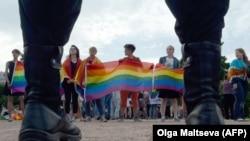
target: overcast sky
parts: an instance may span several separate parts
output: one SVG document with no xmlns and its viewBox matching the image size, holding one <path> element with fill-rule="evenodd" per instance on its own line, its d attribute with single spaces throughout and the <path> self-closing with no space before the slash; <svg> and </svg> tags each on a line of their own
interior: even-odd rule
<svg viewBox="0 0 250 141">
<path fill-rule="evenodd" d="M 134 54 L 139 57 L 142 61 L 147 62 L 157 63 L 160 57 L 166 55 L 166 47 L 171 44 L 175 47 L 175 56 L 179 59 L 181 59 L 181 53 L 180 49 L 181 45 L 174 31 L 174 26 L 175 20 L 166 5 L 164 0 L 83 0 L 82 10 L 72 32 L 69 42 L 65 46 L 65 50 L 63 60 L 68 53 L 70 45 L 74 44 L 79 47 L 81 58 L 85 58 L 88 54 L 88 50 L 90 46 L 96 46 L 98 50 L 97 55 L 103 62 L 117 60 L 124 57 L 124 50 L 123 45 L 130 42 L 136 46 L 136 50 Z M 223 35 L 222 42 L 224 42 L 222 49 L 222 55 L 228 58 L 228 62 L 235 58 L 234 49 L 240 47 L 244 48 L 249 58 L 250 58 L 250 48 L 249 44 L 250 40 L 250 1 L 230 0 L 230 8 L 225 18 L 226 25 L 223 31 Z M 18 10 L 18 5 L 17 0 L 1 0 L 0 5 L 0 70 L 4 71 L 5 65 L 6 62 L 12 59 L 11 50 L 16 48 L 23 51 L 23 46 L 20 25 L 20 20 Z"/>
</svg>

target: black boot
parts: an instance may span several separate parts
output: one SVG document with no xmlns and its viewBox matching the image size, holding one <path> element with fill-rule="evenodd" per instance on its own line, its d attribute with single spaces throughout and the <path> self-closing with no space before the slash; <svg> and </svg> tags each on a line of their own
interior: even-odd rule
<svg viewBox="0 0 250 141">
<path fill-rule="evenodd" d="M 185 91 L 184 98 L 187 108 L 188 115 L 186 119 L 186 124 L 207 125 L 217 125 L 224 124 L 224 122 L 220 107 L 217 105 L 220 101 L 219 92 L 220 68 L 221 50 L 221 46 L 207 41 L 196 43 L 191 43 L 184 45 L 182 49 L 183 53 L 184 65 L 184 77 Z"/>
<path fill-rule="evenodd" d="M 25 102 L 25 110 L 21 128 L 19 136 L 19 141 L 53 141 L 66 140 L 79 141 L 82 137 L 80 129 L 70 122 L 66 116 L 64 110 L 60 109 L 60 99 L 59 88 L 60 78 L 59 71 L 61 63 L 61 58 L 63 50 L 62 47 L 33 45 L 29 47 L 25 47 L 24 53 L 25 53 L 24 59 L 25 71 L 25 75 L 27 82 Z"/>
</svg>

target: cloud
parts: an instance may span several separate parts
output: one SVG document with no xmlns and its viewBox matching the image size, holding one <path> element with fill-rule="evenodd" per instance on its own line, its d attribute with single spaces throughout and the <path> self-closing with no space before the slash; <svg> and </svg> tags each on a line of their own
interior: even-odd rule
<svg viewBox="0 0 250 141">
<path fill-rule="evenodd" d="M 234 50 L 239 47 L 243 48 L 246 52 L 246 54 L 250 57 L 249 41 L 250 37 L 250 28 L 249 24 L 250 18 L 250 14 L 246 14 L 250 12 L 249 6 L 250 8 L 250 1 L 243 1 L 245 2 L 239 1 L 230 1 L 230 7 L 228 12 L 226 16 L 225 17 L 225 27 L 223 31 L 223 36 L 222 41 L 225 43 L 222 47 L 222 55 L 226 56 L 228 58 L 227 61 L 230 62 L 235 58 L 235 55 Z"/>
<path fill-rule="evenodd" d="M 0 66 L 0 71 L 4 71 L 5 67 L 7 61 L 9 61 L 13 59 L 11 51 L 15 48 L 20 50 L 22 53 L 23 49 L 22 46 L 22 42 L 21 38 L 18 38 L 18 36 L 14 36 L 10 34 L 5 33 L 0 31 L 0 41 L 1 51 L 0 55 L 1 53 Z"/>
<path fill-rule="evenodd" d="M 237 37 L 240 35 L 248 34 L 249 36 L 250 27 L 248 23 L 249 23 L 250 19 L 250 15 L 246 13 L 249 13 L 250 1 L 244 1 L 244 3 L 243 3 L 239 1 L 230 1 L 230 7 L 228 12 L 225 18 L 226 25 L 227 31 L 228 34 L 233 37 Z M 229 35 L 224 35 L 227 36 Z"/>
<path fill-rule="evenodd" d="M 18 13 L 19 15 L 18 1 L 16 0 L 10 0 L 6 1 L 1 1 L 0 4 L 0 15 L 1 19 L 0 26 L 0 32 L 5 32 L 9 33 L 14 34 L 18 33 L 16 31 L 20 32 L 20 19 Z"/>
<path fill-rule="evenodd" d="M 153 5 L 147 1 L 134 2 L 136 6 L 131 6 L 131 1 L 112 1 L 114 2 L 108 1 L 111 2 L 102 8 L 98 9 L 99 7 L 95 8 L 94 10 L 89 8 L 84 10 L 84 6 L 85 7 L 89 5 L 83 6 L 83 10 L 78 21 L 77 27 L 75 30 L 80 31 L 80 36 L 86 39 L 86 41 L 95 43 L 99 45 L 109 44 L 117 38 L 127 38 L 131 37 L 142 38 L 152 38 L 157 35 L 164 34 L 171 36 L 175 36 L 173 28 L 168 27 L 173 27 L 174 19 L 172 15 L 168 13 L 167 8 L 164 2 Z M 142 6 L 137 4 L 141 2 Z M 118 6 L 123 6 L 121 8 Z"/>
<path fill-rule="evenodd" d="M 64 59 L 68 52 L 70 45 L 74 44 L 78 46 L 80 50 L 81 57 L 84 58 L 88 56 L 88 48 L 95 45 L 98 49 L 98 57 L 103 61 L 110 61 L 119 59 L 124 57 L 124 50 L 123 45 L 127 43 L 133 43 L 136 47 L 135 55 L 141 58 L 141 61 L 158 62 L 159 57 L 166 55 L 165 49 L 167 45 L 172 44 L 175 48 L 175 56 L 180 59 L 181 58 L 180 43 L 174 31 L 174 27 L 175 19 L 166 5 L 164 0 L 158 0 L 154 1 L 150 0 L 83 0 L 82 10 L 72 32 L 69 42 L 65 46 Z M 249 40 L 250 38 L 250 27 L 249 25 L 250 17 L 249 13 L 250 1 L 230 1 L 230 8 L 225 18 L 226 25 L 223 31 L 223 36 L 222 40 L 224 44 L 222 48 L 222 55 L 225 55 L 230 62 L 234 57 L 234 49 L 238 47 L 244 48 L 250 58 Z M 20 27 L 20 23 L 18 9 L 18 2 L 10 0 L 0 1 L 0 15 L 1 19 L 0 26 L 0 43 L 1 49 L 0 70 L 4 70 L 5 62 L 12 59 L 11 50 L 15 48 L 22 50 L 22 35 Z"/>
<path fill-rule="evenodd" d="M 106 6 L 99 7 L 101 6 L 93 7 L 92 2 L 88 1 L 84 5 L 81 13 L 74 29 L 72 37 L 70 43 L 77 40 L 77 38 L 81 37 L 81 43 L 78 44 L 83 55 L 83 57 L 87 55 L 87 48 L 93 45 L 98 48 L 98 56 L 103 60 L 114 60 L 120 58 L 124 56 L 123 49 L 123 45 L 126 43 L 134 43 L 138 50 L 134 53 L 138 55 L 143 59 L 153 55 L 159 57 L 161 55 L 165 55 L 165 47 L 169 44 L 174 44 L 179 43 L 174 31 L 174 24 L 175 20 L 174 18 L 168 9 L 164 1 L 152 3 L 152 1 L 145 0 L 135 1 L 112 1 L 111 0 L 103 4 L 101 0 L 98 5 L 104 5 Z M 69 45 L 67 45 L 66 50 L 68 49 Z M 162 50 L 164 50 L 164 54 L 162 54 Z"/>
</svg>

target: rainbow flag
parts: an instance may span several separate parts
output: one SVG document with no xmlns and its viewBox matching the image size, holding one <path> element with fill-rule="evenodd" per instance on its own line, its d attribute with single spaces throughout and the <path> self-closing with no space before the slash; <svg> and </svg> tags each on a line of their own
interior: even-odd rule
<svg viewBox="0 0 250 141">
<path fill-rule="evenodd" d="M 174 90 L 179 92 L 183 92 L 184 90 L 184 84 L 183 77 L 184 69 L 171 69 L 167 68 L 160 64 L 157 64 L 155 68 L 154 75 L 154 88 L 157 89 L 169 89 Z"/>
<path fill-rule="evenodd" d="M 65 93 L 63 86 L 63 83 L 64 83 L 66 82 L 63 82 L 64 80 L 65 76 L 66 78 L 67 76 L 63 70 L 64 69 L 60 69 L 60 77 L 59 92 L 62 97 Z M 79 94 L 83 99 L 84 97 L 84 90 L 81 86 L 76 83 L 78 82 L 75 82 L 74 85 L 74 87 L 78 95 Z"/>
<path fill-rule="evenodd" d="M 153 99 L 157 97 L 158 95 L 158 90 L 157 92 L 155 88 L 154 90 L 152 90 L 149 94 L 150 98 Z"/>
<path fill-rule="evenodd" d="M 25 76 L 24 73 L 24 66 L 23 62 L 19 61 L 15 63 L 15 65 L 11 83 L 11 93 L 15 93 L 19 92 L 20 94 L 20 92 L 23 93 L 25 92 L 26 82 Z"/>
<path fill-rule="evenodd" d="M 64 76 L 65 76 L 64 72 L 61 68 L 59 72 L 60 72 L 60 79 L 59 88 L 59 92 L 61 96 L 64 95 L 65 91 L 64 93 L 63 84 Z"/>
<path fill-rule="evenodd" d="M 85 94 L 84 96 L 85 91 L 86 90 L 79 85 L 75 83 L 74 86 L 77 93 L 77 95 L 78 93 L 80 97 L 81 96 L 84 100 L 85 98 L 84 99 Z"/>
<path fill-rule="evenodd" d="M 147 91 L 151 91 L 152 89 L 152 77 L 153 65 L 152 63 L 140 62 L 133 60 L 124 60 L 122 61 L 115 61 L 98 64 L 88 65 L 87 68 L 86 84 L 85 97 L 87 101 L 95 99 L 100 98 L 115 91 L 123 90 L 134 91 L 140 91 L 144 90 Z"/>
</svg>

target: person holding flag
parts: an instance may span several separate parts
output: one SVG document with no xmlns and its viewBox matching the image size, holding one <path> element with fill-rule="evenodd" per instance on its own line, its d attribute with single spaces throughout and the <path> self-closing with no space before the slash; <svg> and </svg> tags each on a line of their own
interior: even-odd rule
<svg viewBox="0 0 250 141">
<path fill-rule="evenodd" d="M 3 94 L 7 96 L 7 106 L 9 118 L 8 121 L 10 122 L 13 120 L 11 114 L 12 116 L 12 111 L 14 110 L 13 105 L 13 96 L 18 96 L 20 102 L 20 106 L 23 114 L 24 112 L 24 87 L 20 92 L 20 89 L 16 91 L 14 90 L 13 90 L 15 86 L 14 85 L 14 80 L 16 69 L 20 64 L 23 69 L 23 62 L 19 60 L 18 59 L 21 54 L 21 53 L 18 49 L 14 49 L 13 51 L 12 49 L 13 60 L 9 61 L 6 63 L 5 72 L 4 74 L 6 82 L 4 88 L 4 92 Z M 21 77 L 24 78 L 24 77 L 25 76 Z M 23 71 L 25 70 L 20 70 Z"/>
<path fill-rule="evenodd" d="M 135 91 L 128 91 L 124 89 L 122 90 L 120 90 L 120 100 L 121 98 L 120 105 L 120 119 L 117 121 L 122 122 L 124 121 L 124 113 L 127 106 L 127 99 L 129 94 L 130 94 L 132 102 L 133 112 L 133 117 L 135 122 L 140 121 L 142 121 L 139 119 L 138 112 L 139 108 L 139 104 L 138 100 L 139 92 Z M 141 62 L 139 58 L 134 56 L 133 54 L 136 48 L 135 47 L 133 44 L 126 44 L 124 45 L 125 51 L 125 55 L 128 56 L 118 62 L 122 62 L 128 60 L 139 62 Z"/>
<path fill-rule="evenodd" d="M 89 48 L 89 57 L 86 58 L 82 61 L 76 76 L 76 80 L 78 84 L 79 85 L 83 88 L 85 88 L 85 80 L 86 68 L 88 65 L 95 64 L 100 64 L 101 62 L 99 58 L 97 57 L 96 56 L 97 52 L 97 48 L 93 46 Z M 100 119 L 100 121 L 104 122 L 108 122 L 107 121 L 105 117 L 105 112 L 103 106 L 104 106 L 100 98 L 94 100 L 95 104 L 96 107 L 97 105 L 97 109 L 99 113 Z M 90 101 L 86 101 L 85 104 L 87 118 L 83 121 L 91 121 L 90 103 Z"/>
<path fill-rule="evenodd" d="M 63 90 L 64 88 L 65 100 L 65 105 L 64 103 L 65 112 L 71 121 L 75 121 L 78 110 L 78 95 L 75 88 L 75 77 L 81 62 L 79 51 L 79 50 L 76 45 L 72 45 L 70 49 L 69 54 L 64 62 L 63 61 L 62 69 L 64 77 L 62 84 Z M 70 114 L 70 106 L 72 102 L 73 111 L 71 117 Z"/>
</svg>

